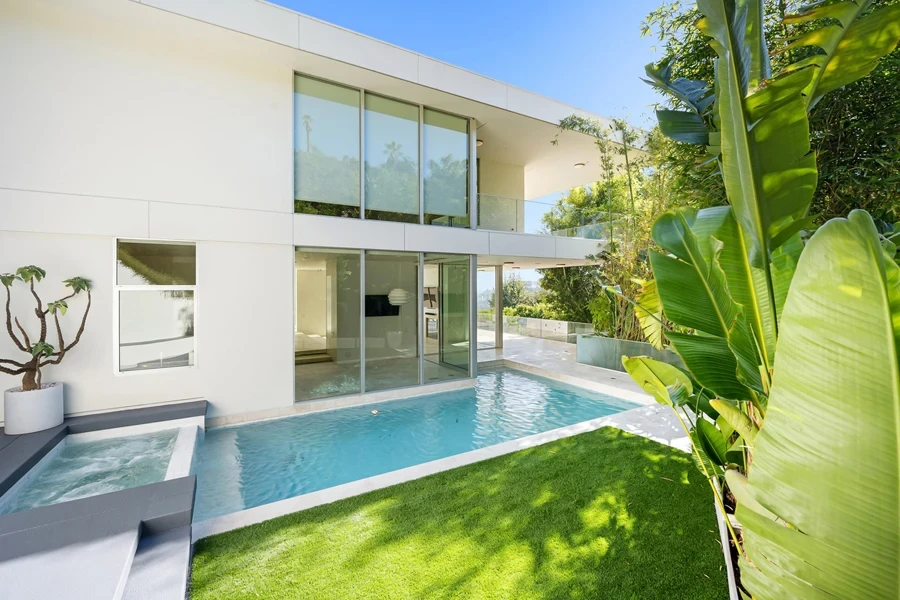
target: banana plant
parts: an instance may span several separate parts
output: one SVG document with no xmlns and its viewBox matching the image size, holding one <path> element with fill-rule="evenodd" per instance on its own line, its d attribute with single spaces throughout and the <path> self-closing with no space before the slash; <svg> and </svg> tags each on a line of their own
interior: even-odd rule
<svg viewBox="0 0 900 600">
<path fill-rule="evenodd" d="M 762 0 L 697 0 L 704 17 L 698 24 L 717 56 L 715 85 L 672 78 L 668 68 L 646 70 L 652 84 L 670 92 L 686 110 L 658 112 L 661 129 L 676 140 L 706 145 L 719 164 L 730 205 L 697 211 L 685 209 L 664 213 L 653 226 L 653 239 L 661 250 L 649 252 L 661 308 L 666 320 L 695 333 L 665 333 L 687 368 L 685 372 L 642 357 L 622 360 L 629 374 L 659 401 L 674 408 L 691 439 L 697 464 L 710 479 L 723 473 L 738 503 L 737 519 L 745 526 L 744 544 L 735 536 L 747 587 L 756 598 L 897 598 L 897 556 L 898 420 L 897 350 L 900 321 L 900 278 L 894 262 L 885 259 L 894 241 L 879 235 L 866 214 L 820 228 L 805 252 L 804 238 L 815 222 L 808 212 L 817 181 L 816 158 L 810 147 L 808 113 L 823 95 L 867 75 L 900 40 L 900 4 L 873 10 L 868 0 L 817 3 L 789 21 L 808 26 L 790 48 L 813 47 L 810 56 L 773 75 L 762 25 Z M 876 532 L 870 517 L 848 514 L 872 504 L 854 491 L 834 492 L 847 476 L 888 507 L 875 512 L 888 531 Z M 848 402 L 868 412 L 871 398 L 881 403 L 872 418 L 855 415 L 851 428 L 841 428 Z M 827 333 L 838 323 L 856 343 L 827 345 Z M 879 468 L 865 477 L 847 473 L 875 460 Z M 839 377 L 853 369 L 870 377 L 866 386 L 854 375 L 838 386 Z M 883 356 L 871 361 L 859 344 L 876 344 Z M 813 359 L 799 360 L 807 341 L 817 340 Z M 877 579 L 871 586 L 855 585 L 857 573 Z M 832 383 L 828 386 L 811 385 L 810 375 Z M 870 562 L 864 570 L 846 566 L 861 560 Z M 845 251 L 856 260 L 853 268 L 843 263 Z M 877 437 L 884 457 L 871 451 Z M 871 304 L 851 305 L 864 294 Z M 867 316 L 869 308 L 880 311 L 878 319 Z M 720 491 L 713 485 L 716 501 L 723 505 Z M 863 535 L 853 538 L 854 525 L 859 525 Z M 839 559 L 828 554 L 837 547 Z"/>
<path fill-rule="evenodd" d="M 754 438 L 753 465 L 747 477 L 734 470 L 725 475 L 738 504 L 736 516 L 743 528 L 742 584 L 759 600 L 829 598 L 849 599 L 896 598 L 900 595 L 900 401 L 900 268 L 883 248 L 871 217 L 863 211 L 853 211 L 847 219 L 832 219 L 813 235 L 801 257 L 785 305 L 777 347 L 778 356 L 765 425 Z"/>
</svg>

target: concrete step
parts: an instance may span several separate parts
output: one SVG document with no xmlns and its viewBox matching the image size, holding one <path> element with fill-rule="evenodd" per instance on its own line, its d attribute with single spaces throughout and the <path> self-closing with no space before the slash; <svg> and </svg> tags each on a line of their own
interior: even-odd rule
<svg viewBox="0 0 900 600">
<path fill-rule="evenodd" d="M 140 540 L 131 566 L 122 600 L 185 600 L 190 570 L 191 550 L 191 529 L 189 525 L 176 529 L 144 537 Z"/>
</svg>

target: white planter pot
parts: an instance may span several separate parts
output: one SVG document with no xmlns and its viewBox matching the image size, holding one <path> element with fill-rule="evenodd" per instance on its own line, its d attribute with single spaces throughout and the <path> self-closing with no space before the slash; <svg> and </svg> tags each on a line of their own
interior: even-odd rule
<svg viewBox="0 0 900 600">
<path fill-rule="evenodd" d="M 35 432 L 51 428 L 62 424 L 64 419 L 64 386 L 60 383 L 51 383 L 43 385 L 41 390 L 23 391 L 19 388 L 8 389 L 4 393 L 4 407 L 5 433 L 9 435 L 17 435 Z"/>
</svg>

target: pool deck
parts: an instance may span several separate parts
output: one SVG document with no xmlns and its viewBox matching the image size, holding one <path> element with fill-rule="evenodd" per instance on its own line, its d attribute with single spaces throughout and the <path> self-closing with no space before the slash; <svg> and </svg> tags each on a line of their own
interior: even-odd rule
<svg viewBox="0 0 900 600">
<path fill-rule="evenodd" d="M 643 391 L 626 373 L 578 363 L 576 361 L 576 345 L 568 343 L 538 338 L 511 335 L 504 338 L 504 347 L 499 349 L 486 349 L 478 350 L 477 359 L 480 366 L 495 364 L 505 364 L 540 375 L 605 393 L 642 403 L 653 403 L 652 398 Z"/>
</svg>

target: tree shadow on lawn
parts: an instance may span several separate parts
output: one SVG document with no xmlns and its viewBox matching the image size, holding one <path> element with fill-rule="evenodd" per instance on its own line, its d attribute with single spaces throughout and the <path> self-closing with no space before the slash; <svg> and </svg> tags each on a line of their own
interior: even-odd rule
<svg viewBox="0 0 900 600">
<path fill-rule="evenodd" d="M 606 428 L 295 514 L 197 543 L 194 598 L 260 597 L 265 598 L 501 598 L 720 599 L 728 596 L 710 489 L 684 452 L 611 428 Z"/>
</svg>

